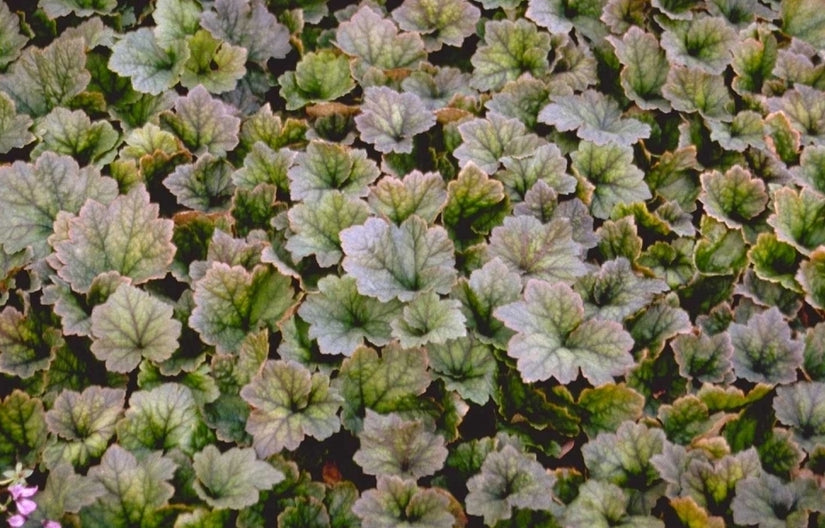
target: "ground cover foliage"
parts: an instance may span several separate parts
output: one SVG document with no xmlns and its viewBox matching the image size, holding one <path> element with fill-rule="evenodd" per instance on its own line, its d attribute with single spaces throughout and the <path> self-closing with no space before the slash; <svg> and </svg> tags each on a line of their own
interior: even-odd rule
<svg viewBox="0 0 825 528">
<path fill-rule="evenodd" d="M 0 2 L 0 226 L 0 503 L 11 526 L 368 528 L 825 526 L 825 13 L 820 0 L 407 0 L 324 3 L 316 0 L 42 0 Z"/>
</svg>

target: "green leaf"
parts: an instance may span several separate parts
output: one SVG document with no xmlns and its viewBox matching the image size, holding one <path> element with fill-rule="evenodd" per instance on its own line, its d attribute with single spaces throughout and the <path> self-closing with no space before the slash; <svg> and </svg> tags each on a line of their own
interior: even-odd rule
<svg viewBox="0 0 825 528">
<path fill-rule="evenodd" d="M 179 383 L 165 383 L 152 389 L 133 392 L 130 397 L 128 407 L 123 418 L 117 425 L 117 433 L 120 446 L 133 451 L 180 448 L 183 452 L 190 454 L 199 449 L 208 440 L 208 434 L 192 392 L 189 388 Z"/>
<path fill-rule="evenodd" d="M 641 394 L 623 384 L 608 383 L 595 388 L 584 389 L 579 396 L 578 404 L 583 417 L 582 428 L 591 439 L 599 434 L 617 430 L 623 422 L 637 420 L 642 416 L 645 399 Z"/>
<path fill-rule="evenodd" d="M 567 507 L 564 519 L 566 526 L 572 528 L 614 527 L 629 528 L 664 528 L 664 522 L 649 516 L 632 516 L 627 513 L 629 499 L 621 488 L 614 484 L 597 480 L 587 480 L 579 489 L 578 497 Z"/>
<path fill-rule="evenodd" d="M 774 192 L 775 213 L 768 218 L 768 223 L 774 228 L 778 239 L 793 246 L 806 256 L 810 256 L 811 252 L 825 243 L 825 197 L 807 188 L 803 188 L 799 193 L 788 187 L 783 187 Z"/>
<path fill-rule="evenodd" d="M 630 262 L 623 257 L 605 262 L 600 269 L 582 277 L 575 284 L 577 290 L 582 296 L 584 303 L 584 313 L 586 317 L 597 317 L 620 322 L 649 304 L 655 295 L 667 291 L 668 287 L 663 281 L 656 279 L 643 278 L 638 276 L 633 272 Z"/>
<path fill-rule="evenodd" d="M 672 105 L 675 110 L 689 113 L 698 112 L 703 118 L 715 118 L 721 120 L 730 120 L 733 101 L 722 77 L 700 70 L 678 65 L 672 65 L 668 73 L 666 82 L 662 88 L 662 94 Z"/>
<path fill-rule="evenodd" d="M 34 147 L 32 154 L 33 158 L 50 151 L 59 154 L 69 155 L 82 165 L 92 164 L 102 166 L 110 162 L 115 156 L 114 148 L 118 142 L 119 135 L 108 121 L 92 121 L 82 110 L 70 111 L 59 106 L 39 121 L 36 127 L 36 132 L 42 141 Z"/>
<path fill-rule="evenodd" d="M 780 4 L 780 12 L 783 30 L 786 34 L 797 37 L 818 48 L 825 46 L 825 14 L 816 0 L 782 0 Z"/>
<path fill-rule="evenodd" d="M 778 421 L 790 427 L 795 439 L 806 452 L 811 453 L 817 445 L 825 443 L 825 383 L 800 381 L 790 385 L 777 387 L 773 406 Z"/>
<path fill-rule="evenodd" d="M 683 494 L 692 497 L 699 505 L 707 508 L 710 513 L 722 513 L 726 512 L 734 495 L 737 481 L 760 474 L 762 470 L 758 455 L 754 447 L 732 455 L 727 455 L 715 461 L 705 460 L 703 456 L 686 460 L 686 472 L 682 475 L 683 489 Z"/>
<path fill-rule="evenodd" d="M 247 56 L 246 48 L 235 46 L 212 37 L 208 31 L 200 30 L 187 40 L 191 53 L 180 74 L 181 84 L 187 88 L 193 88 L 201 83 L 209 93 L 217 94 L 233 90 L 238 82 L 246 73 L 245 63 Z"/>
<path fill-rule="evenodd" d="M 295 295 L 290 278 L 265 265 L 257 265 L 251 272 L 238 265 L 231 266 L 221 262 L 212 262 L 203 277 L 195 283 L 194 292 L 195 307 L 189 319 L 189 325 L 198 332 L 204 343 L 217 346 L 219 350 L 234 351 L 247 334 L 263 326 L 272 327 L 290 312 L 295 303 Z"/>
<path fill-rule="evenodd" d="M 555 477 L 546 471 L 544 467 L 536 461 L 535 456 L 521 451 L 510 445 L 505 445 L 501 450 L 490 452 L 483 461 L 480 473 L 467 480 L 468 493 L 465 504 L 468 514 L 483 516 L 485 523 L 490 527 L 499 521 L 509 519 L 512 515 L 514 508 L 532 510 L 551 510 L 553 504 L 551 490 L 555 482 Z"/>
<path fill-rule="evenodd" d="M 240 395 L 252 408 L 245 430 L 254 437 L 253 445 L 259 457 L 266 458 L 285 449 L 292 451 L 298 448 L 306 436 L 311 436 L 319 440 L 324 440 L 339 430 L 341 423 L 337 413 L 344 400 L 335 389 L 330 387 L 328 377 L 320 373 L 312 373 L 299 363 L 268 360 L 248 384 L 241 389 Z"/>
<path fill-rule="evenodd" d="M 162 43 L 150 28 L 140 28 L 134 31 L 126 33 L 114 46 L 108 65 L 109 69 L 124 77 L 130 77 L 132 81 L 132 86 L 135 91 L 157 95 L 177 84 L 184 69 L 186 63 L 190 56 L 190 51 L 185 41 L 181 40 L 174 40 Z"/>
<path fill-rule="evenodd" d="M 649 137 L 651 130 L 650 126 L 632 118 L 623 118 L 621 110 L 614 100 L 595 90 L 587 90 L 581 94 L 554 97 L 552 102 L 543 108 L 538 115 L 538 120 L 556 127 L 560 131 L 569 131 L 574 130 L 581 139 L 591 141 L 599 146 L 611 143 L 632 145 L 641 139 Z"/>
<path fill-rule="evenodd" d="M 466 38 L 474 33 L 481 14 L 479 9 L 466 0 L 451 0 L 436 2 L 432 0 L 405 0 L 400 6 L 392 11 L 392 15 L 402 30 L 423 33 L 427 51 L 437 51 L 442 47 L 442 43 L 451 46 L 460 47 Z"/>
<path fill-rule="evenodd" d="M 428 228 L 424 220 L 416 216 L 411 216 L 398 227 L 378 218 L 369 218 L 363 225 L 350 227 L 338 233 L 345 256 L 342 263 L 344 270 L 356 279 L 359 293 L 377 298 L 384 303 L 396 297 L 402 301 L 410 301 L 420 292 L 431 289 L 443 295 L 449 292 L 455 280 L 454 255 L 453 245 L 444 229 L 439 226 Z"/>
<path fill-rule="evenodd" d="M 805 338 L 804 359 L 804 371 L 813 381 L 825 381 L 825 341 L 825 324 L 820 323 L 815 326 L 808 328 Z"/>
<path fill-rule="evenodd" d="M 801 263 L 796 278 L 801 285 L 805 293 L 806 302 L 812 306 L 819 309 L 825 309 L 825 249 L 820 248 L 811 253 L 810 259 Z"/>
<path fill-rule="evenodd" d="M 794 130 L 800 134 L 803 143 L 811 143 L 822 145 L 825 141 L 825 104 L 822 100 L 822 91 L 799 83 L 793 90 L 786 91 L 781 98 L 769 98 L 768 103 L 769 108 L 775 112 L 781 112 L 788 119 Z M 794 158 L 797 152 L 793 152 Z"/>
<path fill-rule="evenodd" d="M 627 204 L 652 198 L 650 191 L 644 180 L 644 173 L 633 164 L 633 152 L 630 146 L 611 143 L 600 145 L 587 141 L 582 141 L 577 150 L 571 153 L 573 171 L 581 178 L 585 179 L 595 186 L 590 205 L 591 213 L 597 218 L 609 218 L 614 207 L 618 204 Z"/>
<path fill-rule="evenodd" d="M 521 18 L 515 21 L 508 20 L 486 21 L 484 28 L 484 44 L 477 47 L 471 59 L 473 69 L 471 85 L 482 91 L 496 91 L 501 88 L 509 81 L 515 80 L 524 73 L 528 73 L 537 78 L 548 72 L 549 66 L 547 57 L 551 50 L 551 40 L 550 35 L 539 30 L 531 21 Z"/>
<path fill-rule="evenodd" d="M 265 461 L 258 460 L 253 449 L 236 447 L 222 453 L 213 445 L 207 445 L 203 450 L 193 455 L 193 467 L 197 480 L 194 481 L 193 486 L 198 496 L 210 506 L 217 509 L 229 508 L 238 510 L 254 505 L 259 499 L 259 492 L 268 490 L 285 478 L 284 474 Z"/>
<path fill-rule="evenodd" d="M 363 417 L 367 408 L 383 414 L 404 411 L 416 408 L 419 404 L 419 399 L 429 385 L 431 380 L 427 370 L 427 357 L 422 349 L 404 350 L 396 346 L 390 345 L 383 348 L 380 358 L 375 350 L 363 347 L 356 350 L 352 356 L 343 361 L 339 375 L 340 392 L 344 399 L 342 418 L 346 428 L 355 432 L 361 430 Z"/>
<path fill-rule="evenodd" d="M 138 459 L 131 453 L 115 443 L 104 454 L 99 465 L 90 469 L 88 475 L 90 479 L 99 483 L 105 491 L 94 504 L 82 510 L 80 519 L 84 525 L 110 526 L 118 528 L 130 526 L 153 526 L 159 521 L 155 518 L 158 509 L 166 505 L 176 490 L 170 482 L 178 465 L 169 458 L 164 457 L 157 451 Z"/>
<path fill-rule="evenodd" d="M 464 142 L 452 152 L 462 167 L 471 161 L 488 174 L 492 174 L 496 172 L 501 162 L 506 161 L 506 157 L 518 157 L 532 154 L 545 142 L 534 134 L 528 132 L 524 124 L 517 119 L 511 119 L 490 111 L 486 119 L 477 118 L 458 125 L 458 130 Z"/>
<path fill-rule="evenodd" d="M 504 218 L 503 224 L 492 230 L 488 251 L 491 258 L 498 257 L 511 270 L 521 275 L 524 281 L 534 278 L 549 281 L 558 281 L 571 282 L 586 273 L 587 269 L 581 257 L 581 246 L 572 239 L 572 229 L 568 219 L 555 219 L 546 224 L 531 216 L 509 216 Z"/>
<path fill-rule="evenodd" d="M 47 431 L 47 425 L 42 401 L 38 398 L 33 398 L 22 391 L 16 389 L 0 401 L 0 463 L 4 467 L 11 467 L 17 462 L 22 462 L 27 465 L 34 465 L 46 441 Z"/>
<path fill-rule="evenodd" d="M 407 479 L 417 480 L 425 476 L 432 475 L 442 468 L 447 455 L 443 437 L 435 433 L 420 420 L 405 420 L 395 413 L 382 415 L 367 409 L 362 431 L 359 433 L 360 447 L 353 456 L 353 460 L 369 475 L 392 475 Z"/>
<path fill-rule="evenodd" d="M 747 262 L 745 240 L 741 229 L 729 229 L 721 222 L 715 220 L 709 216 L 703 216 L 700 222 L 700 228 L 702 237 L 694 247 L 694 261 L 698 272 L 708 275 L 721 274 L 728 274 L 743 269 Z"/>
<path fill-rule="evenodd" d="M 596 234 L 599 238 L 598 248 L 600 253 L 607 259 L 614 259 L 620 257 L 624 258 L 631 262 L 635 262 L 640 255 L 643 243 L 642 239 L 638 235 L 635 217 L 629 215 L 622 217 L 616 221 L 608 220 L 597 230 Z"/>
<path fill-rule="evenodd" d="M 687 445 L 695 438 L 705 434 L 713 427 L 715 421 L 719 419 L 719 415 L 711 415 L 708 405 L 696 396 L 690 394 L 677 399 L 671 404 L 663 405 L 659 408 L 657 416 L 670 440 L 678 444 Z"/>
<path fill-rule="evenodd" d="M 442 176 L 436 172 L 423 173 L 416 169 L 400 179 L 387 175 L 380 179 L 376 185 L 371 188 L 368 200 L 371 207 L 377 212 L 398 225 L 412 215 L 417 215 L 428 223 L 432 223 L 438 214 L 446 204 L 447 194 Z"/>
<path fill-rule="evenodd" d="M 646 32 L 639 27 L 633 26 L 626 30 L 621 40 L 617 37 L 611 36 L 606 39 L 613 45 L 617 57 L 623 66 L 620 79 L 626 95 L 642 109 L 668 111 L 670 107 L 670 103 L 662 97 L 662 88 L 666 80 L 669 69 L 669 63 L 655 35 Z"/>
<path fill-rule="evenodd" d="M 529 0 L 525 16 L 533 20 L 539 25 L 546 28 L 553 34 L 567 34 L 575 27 L 590 38 L 594 37 L 593 32 L 601 32 L 590 26 L 595 26 L 605 4 L 605 0 L 580 0 L 571 2 L 556 0 Z"/>
<path fill-rule="evenodd" d="M 86 88 L 91 78 L 85 66 L 86 62 L 85 43 L 82 37 L 55 40 L 46 49 L 38 49 L 33 46 L 27 47 L 7 73 L 0 75 L 0 90 L 4 91 L 15 103 L 17 110 L 35 117 L 43 116 L 55 107 L 64 105 Z"/>
<path fill-rule="evenodd" d="M 665 50 L 669 63 L 703 71 L 709 74 L 720 75 L 731 61 L 730 51 L 738 44 L 738 36 L 736 30 L 724 18 L 718 17 L 698 16 L 689 21 L 673 21 L 666 23 L 661 38 L 661 47 Z"/>
<path fill-rule="evenodd" d="M 97 306 L 92 310 L 91 321 L 91 332 L 93 336 L 91 350 L 97 358 L 106 362 L 107 370 L 126 373 L 135 369 L 143 358 L 156 362 L 161 362 L 169 358 L 178 347 L 178 341 L 181 331 L 181 323 L 172 318 L 173 312 L 172 307 L 130 284 L 121 284 L 104 303 Z"/>
<path fill-rule="evenodd" d="M 755 244 L 749 249 L 748 258 L 752 265 L 755 273 L 762 280 L 778 283 L 789 290 L 798 291 L 799 287 L 793 273 L 798 269 L 801 257 L 794 247 L 778 240 L 774 233 L 760 233 Z"/>
<path fill-rule="evenodd" d="M 278 528 L 330 528 L 330 519 L 324 505 L 318 498 L 311 497 L 301 497 L 286 508 L 277 516 Z"/>
<path fill-rule="evenodd" d="M 542 181 L 559 194 L 568 194 L 574 192 L 576 188 L 576 179 L 566 173 L 567 161 L 562 155 L 559 149 L 555 144 L 550 143 L 538 146 L 531 152 L 507 157 L 502 159 L 505 169 L 496 173 L 495 177 L 503 183 L 508 194 L 513 201 L 525 198 L 528 191 L 533 188 L 538 181 Z"/>
<path fill-rule="evenodd" d="M 0 90 L 0 154 L 7 154 L 11 149 L 21 148 L 35 140 L 35 136 L 29 131 L 33 122 L 27 115 L 21 115 L 16 113 L 16 106 L 13 100 L 7 95 Z"/>
<path fill-rule="evenodd" d="M 371 86 L 364 89 L 364 101 L 361 107 L 361 112 L 354 120 L 362 140 L 373 145 L 380 152 L 412 153 L 412 138 L 432 128 L 436 121 L 435 116 L 427 110 L 420 98 L 415 94 L 406 92 L 400 93 L 386 87 L 375 87 Z"/>
<path fill-rule="evenodd" d="M 268 184 L 276 186 L 279 190 L 288 191 L 289 183 L 287 172 L 292 165 L 296 153 L 285 148 L 277 150 L 271 148 L 261 141 L 256 141 L 243 159 L 243 167 L 232 174 L 232 180 L 236 187 L 242 189 L 254 190 L 259 184 Z"/>
<path fill-rule="evenodd" d="M 216 99 L 213 99 L 201 84 L 189 91 L 188 95 L 179 97 L 175 103 L 173 113 L 167 111 L 161 114 L 161 123 L 177 135 L 192 152 L 198 154 L 206 151 L 217 157 L 222 157 L 237 146 L 240 123 L 240 119 L 234 116 L 233 107 Z"/>
<path fill-rule="evenodd" d="M 732 323 L 729 329 L 733 350 L 732 360 L 734 371 L 738 377 L 754 382 L 779 383 L 791 383 L 797 379 L 796 369 L 802 366 L 803 354 L 803 343 L 792 338 L 790 327 L 779 310 L 775 306 L 764 312 L 752 315 L 746 324 Z"/>
<path fill-rule="evenodd" d="M 799 163 L 799 167 L 795 168 L 794 172 L 799 183 L 803 186 L 819 192 L 825 195 L 825 146 L 814 145 L 806 147 L 802 152 Z"/>
<path fill-rule="evenodd" d="M 26 44 L 28 40 L 25 36 L 20 34 L 20 20 L 16 13 L 13 13 L 6 3 L 0 4 L 0 68 L 4 68 L 8 64 L 15 61 L 20 55 L 21 51 Z"/>
<path fill-rule="evenodd" d="M 354 13 L 349 20 L 338 25 L 336 32 L 336 45 L 348 55 L 356 57 L 366 65 L 385 70 L 401 68 L 414 68 L 425 57 L 424 42 L 418 34 L 400 32 L 393 22 L 385 18 L 365 4 Z"/>
<path fill-rule="evenodd" d="M 79 17 L 88 17 L 96 14 L 105 15 L 109 15 L 113 9 L 117 6 L 117 0 L 39 0 L 39 6 L 46 14 L 50 18 L 54 19 L 66 16 L 72 13 Z"/>
<path fill-rule="evenodd" d="M 271 58 L 278 59 L 284 58 L 291 49 L 289 41 L 289 30 L 276 19 L 275 15 L 268 11 L 265 3 L 259 0 L 216 0 L 213 6 L 214 11 L 205 11 L 201 16 L 201 26 L 207 30 L 216 38 L 247 50 L 247 60 L 263 65 Z"/>
<path fill-rule="evenodd" d="M 107 492 L 102 484 L 93 478 L 76 474 L 71 464 L 61 463 L 50 470 L 42 493 L 37 495 L 37 510 L 32 514 L 32 518 L 43 522 L 48 519 L 59 519 L 66 513 L 78 513 L 81 509 L 94 503 L 98 498 Z"/>
<path fill-rule="evenodd" d="M 234 188 L 231 178 L 234 167 L 224 159 L 205 153 L 195 163 L 178 165 L 174 171 L 163 180 L 163 184 L 177 199 L 178 203 L 188 208 L 200 211 L 209 212 L 225 211 L 233 194 Z"/>
<path fill-rule="evenodd" d="M 85 467 L 90 461 L 98 458 L 104 453 L 112 436 L 115 432 L 115 426 L 123 410 L 126 394 L 124 390 L 92 386 L 87 388 L 81 393 L 69 390 L 62 391 L 57 397 L 51 409 L 46 413 L 45 418 L 49 431 L 62 439 L 46 448 L 44 459 L 53 471 L 63 460 L 76 467 Z"/>
<path fill-rule="evenodd" d="M 287 71 L 277 79 L 281 87 L 281 95 L 286 101 L 286 109 L 291 110 L 296 110 L 308 104 L 327 101 L 332 101 L 350 92 L 355 86 L 350 71 L 350 60 L 345 56 L 336 54 L 333 50 L 322 49 L 317 52 L 310 52 L 304 55 L 295 67 L 295 71 Z"/>
<path fill-rule="evenodd" d="M 564 385 L 576 379 L 580 368 L 585 378 L 595 386 L 613 381 L 612 377 L 622 375 L 634 362 L 629 352 L 633 345 L 633 340 L 617 322 L 591 319 L 585 320 L 582 298 L 562 281 L 552 284 L 539 280 L 531 279 L 525 287 L 524 300 L 498 307 L 493 314 L 518 333 L 508 343 L 508 354 L 518 360 L 518 369 L 525 382 L 542 381 L 552 377 Z"/>
<path fill-rule="evenodd" d="M 748 147 L 765 148 L 765 124 L 760 114 L 753 111 L 745 110 L 737 113 L 730 123 L 716 120 L 708 120 L 707 124 L 710 129 L 710 138 L 718 143 L 723 149 L 744 152 Z"/>
<path fill-rule="evenodd" d="M 0 314 L 0 373 L 9 374 L 25 379 L 32 377 L 36 372 L 47 369 L 54 356 L 56 350 L 64 346 L 64 340 L 58 329 L 48 325 L 48 320 L 44 321 L 43 316 L 48 314 L 41 314 L 29 309 L 25 315 L 12 306 L 6 306 Z"/>
<path fill-rule="evenodd" d="M 442 213 L 442 220 L 444 224 L 453 235 L 454 240 L 461 240 L 463 244 L 469 245 L 471 240 L 482 238 L 477 235 L 486 235 L 494 227 L 500 224 L 507 213 L 509 208 L 509 202 L 506 198 L 502 183 L 489 177 L 472 162 L 468 162 L 460 171 L 456 179 L 450 182 L 447 187 L 448 196 L 446 205 Z"/>
<path fill-rule="evenodd" d="M 706 172 L 701 175 L 702 191 L 698 199 L 703 202 L 706 212 L 711 216 L 723 222 L 732 229 L 740 228 L 763 211 L 768 200 L 764 183 L 761 179 L 752 177 L 750 171 L 738 165 L 734 165 L 723 174 L 717 171 Z"/>
<path fill-rule="evenodd" d="M 802 477 L 787 483 L 768 473 L 764 473 L 759 476 L 751 476 L 737 482 L 736 495 L 731 504 L 734 521 L 740 525 L 755 524 L 765 528 L 783 528 L 791 526 L 808 527 L 809 509 L 821 510 L 825 499 L 825 495 L 813 479 Z"/>
<path fill-rule="evenodd" d="M 454 390 L 463 398 L 483 406 L 495 390 L 495 376 L 497 368 L 497 364 L 491 347 L 470 337 L 449 340 L 443 344 L 432 344 L 427 347 L 432 371 L 444 381 L 447 390 Z"/>
<path fill-rule="evenodd" d="M 77 213 L 88 198 L 104 203 L 110 203 L 117 195 L 117 183 L 109 178 L 101 178 L 98 170 L 91 167 L 81 169 L 72 158 L 46 152 L 32 164 L 16 161 L 11 165 L 0 168 L 0 208 L 4 212 L 0 217 L 0 241 L 7 252 L 17 252 L 31 245 L 34 258 L 42 258 L 50 251 L 47 239 L 53 232 L 53 225 L 59 211 Z"/>
<path fill-rule="evenodd" d="M 134 187 L 128 194 L 119 196 L 107 206 L 92 200 L 87 201 L 76 216 L 68 220 L 68 232 L 66 238 L 54 243 L 57 260 L 62 264 L 57 274 L 69 283 L 75 291 L 82 293 L 87 292 L 97 274 L 112 270 L 132 279 L 134 285 L 165 276 L 176 249 L 171 243 L 173 228 L 173 221 L 158 218 L 159 206 L 150 202 L 150 196 L 143 185 Z"/>
<path fill-rule="evenodd" d="M 319 141 L 312 141 L 307 145 L 306 150 L 297 154 L 295 158 L 295 165 L 288 170 L 290 196 L 294 200 L 317 201 L 324 192 L 331 190 L 339 190 L 348 195 L 355 197 L 362 197 L 368 194 L 368 186 L 379 177 L 380 172 L 374 161 L 368 158 L 365 151 L 358 149 L 352 149 L 344 145 Z"/>
<path fill-rule="evenodd" d="M 441 299 L 432 289 L 416 295 L 403 309 L 402 315 L 390 322 L 393 337 L 398 338 L 402 347 L 410 348 L 432 344 L 442 344 L 449 340 L 466 336 L 465 318 L 459 309 L 459 301 L 451 299 Z"/>
<path fill-rule="evenodd" d="M 730 336 L 726 331 L 710 336 L 703 332 L 698 334 L 685 334 L 677 336 L 671 343 L 676 361 L 679 365 L 679 374 L 688 379 L 695 378 L 704 383 L 725 383 L 733 381 L 733 375 L 731 371 L 731 359 L 734 351 Z"/>
<path fill-rule="evenodd" d="M 363 344 L 365 338 L 371 343 L 381 347 L 391 341 L 391 331 L 390 322 L 400 315 L 401 303 L 396 300 L 383 303 L 374 298 L 364 296 L 358 293 L 355 279 L 347 274 L 342 277 L 330 276 L 322 278 L 318 283 L 318 293 L 310 293 L 299 307 L 298 314 L 310 325 L 308 333 L 310 338 L 317 339 L 320 352 L 326 354 L 342 354 L 350 357 L 358 347 Z"/>
<path fill-rule="evenodd" d="M 367 490 L 352 506 L 352 510 L 361 520 L 362 528 L 397 528 L 402 526 L 406 528 L 451 528 L 456 521 L 450 510 L 449 494 L 433 489 L 423 489 L 418 487 L 414 481 L 404 480 L 396 476 L 378 475 L 376 488 Z"/>
<path fill-rule="evenodd" d="M 732 80 L 732 87 L 738 93 L 744 95 L 744 92 L 761 93 L 765 83 L 771 76 L 777 63 L 777 39 L 772 35 L 767 35 L 759 39 L 749 38 L 742 40 L 732 52 L 733 56 L 731 66 L 737 76 Z"/>
<path fill-rule="evenodd" d="M 403 91 L 415 94 L 419 97 L 428 110 L 434 111 L 447 107 L 455 96 L 472 96 L 477 93 L 469 85 L 470 75 L 455 67 L 443 67 L 422 65 L 420 70 L 412 71 L 409 76 L 402 80 L 401 85 Z"/>
<path fill-rule="evenodd" d="M 201 14 L 201 9 L 194 0 L 157 0 L 152 16 L 156 24 L 153 30 L 159 43 L 170 44 L 177 41 L 184 41 L 189 37 L 197 32 L 199 28 L 199 21 Z"/>
</svg>

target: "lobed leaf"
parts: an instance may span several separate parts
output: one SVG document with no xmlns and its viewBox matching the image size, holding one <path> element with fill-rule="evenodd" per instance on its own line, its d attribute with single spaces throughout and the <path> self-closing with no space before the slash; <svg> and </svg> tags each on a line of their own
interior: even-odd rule
<svg viewBox="0 0 825 528">
<path fill-rule="evenodd" d="M 241 509 L 254 505 L 259 499 L 259 492 L 268 490 L 285 478 L 283 473 L 268 463 L 257 459 L 254 450 L 247 448 L 234 448 L 222 453 L 213 445 L 208 445 L 201 451 L 194 454 L 192 466 L 196 477 L 193 486 L 198 496 L 215 509 Z"/>
<path fill-rule="evenodd" d="M 650 135 L 650 126 L 632 118 L 623 118 L 621 110 L 615 101 L 594 90 L 588 90 L 580 94 L 553 97 L 552 102 L 543 108 L 538 115 L 538 120 L 554 126 L 560 131 L 575 130 L 579 138 L 604 146 L 609 143 L 624 144 L 633 144 Z"/>
<path fill-rule="evenodd" d="M 538 78 L 548 71 L 549 65 L 547 57 L 552 47 L 550 36 L 546 33 L 539 31 L 535 24 L 526 19 L 489 21 L 484 25 L 484 44 L 477 47 L 471 59 L 473 69 L 471 85 L 481 91 L 498 90 L 508 82 L 516 79 L 526 72 Z"/>
<path fill-rule="evenodd" d="M 205 11 L 200 15 L 200 24 L 216 38 L 247 50 L 247 60 L 264 65 L 269 58 L 279 59 L 285 57 L 291 49 L 288 29 L 276 19 L 261 0 L 215 0 L 213 10 Z"/>
<path fill-rule="evenodd" d="M 380 172 L 374 161 L 368 159 L 366 151 L 351 149 L 343 145 L 312 140 L 307 146 L 305 151 L 298 153 L 295 157 L 295 165 L 289 168 L 288 172 L 290 196 L 294 200 L 317 201 L 324 192 L 331 190 L 339 190 L 352 197 L 362 197 L 368 194 L 368 185 L 379 177 Z"/>
<path fill-rule="evenodd" d="M 733 350 L 732 360 L 734 371 L 738 377 L 754 382 L 781 383 L 790 383 L 797 379 L 796 369 L 802 366 L 803 343 L 792 338 L 790 328 L 778 308 L 772 306 L 769 310 L 751 316 L 746 325 L 737 323 L 731 324 L 729 329 Z"/>
<path fill-rule="evenodd" d="M 410 528 L 451 528 L 455 521 L 454 515 L 449 511 L 449 496 L 434 489 L 423 489 L 418 487 L 414 481 L 405 480 L 395 476 L 378 475 L 376 488 L 367 490 L 352 506 L 352 510 L 360 519 L 362 528 L 395 528 L 399 526 Z"/>
<path fill-rule="evenodd" d="M 652 195 L 643 178 L 645 174 L 633 164 L 633 151 L 629 146 L 613 143 L 601 145 L 588 141 L 582 141 L 576 151 L 571 154 L 573 171 L 581 178 L 585 179 L 595 186 L 590 206 L 591 213 L 597 218 L 609 218 L 615 205 L 647 200 Z"/>
<path fill-rule="evenodd" d="M 392 336 L 398 339 L 402 347 L 409 348 L 433 344 L 442 344 L 449 340 L 466 336 L 465 318 L 459 309 L 459 301 L 451 299 L 441 299 L 432 289 L 419 294 L 404 306 L 401 315 L 390 322 L 392 330 Z"/>
<path fill-rule="evenodd" d="M 364 89 L 364 101 L 361 108 L 361 114 L 355 117 L 355 123 L 363 141 L 372 144 L 379 152 L 411 153 L 413 148 L 412 138 L 432 128 L 435 124 L 435 116 L 427 110 L 420 98 L 415 94 L 406 92 L 400 93 L 386 87 L 370 87 Z"/>
</svg>

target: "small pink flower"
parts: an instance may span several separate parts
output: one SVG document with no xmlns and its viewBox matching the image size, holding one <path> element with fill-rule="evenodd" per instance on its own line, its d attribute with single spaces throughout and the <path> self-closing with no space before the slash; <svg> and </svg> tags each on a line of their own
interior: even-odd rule
<svg viewBox="0 0 825 528">
<path fill-rule="evenodd" d="M 16 503 L 18 513 L 24 516 L 28 516 L 35 510 L 37 505 L 34 501 L 24 498 L 16 500 L 15 505 Z"/>
<path fill-rule="evenodd" d="M 20 528 L 25 523 L 26 519 L 23 515 L 17 514 L 8 518 L 8 523 L 10 527 L 15 528 Z"/>
<path fill-rule="evenodd" d="M 32 496 L 38 491 L 38 486 L 26 487 L 20 484 L 16 484 L 9 487 L 9 491 L 11 494 L 13 499 L 16 501 L 21 498 L 27 498 Z"/>
<path fill-rule="evenodd" d="M 44 520 L 42 524 L 43 528 L 62 528 L 60 523 L 56 521 L 50 520 Z"/>
</svg>

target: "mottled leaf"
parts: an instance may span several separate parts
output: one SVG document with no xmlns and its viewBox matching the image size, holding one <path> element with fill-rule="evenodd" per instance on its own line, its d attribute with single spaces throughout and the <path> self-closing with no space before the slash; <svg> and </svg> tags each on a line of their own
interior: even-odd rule
<svg viewBox="0 0 825 528">
<path fill-rule="evenodd" d="M 361 107 L 361 113 L 355 117 L 355 123 L 363 141 L 372 144 L 379 152 L 411 153 L 413 147 L 411 138 L 430 129 L 436 122 L 435 116 L 429 112 L 417 95 L 406 92 L 400 93 L 386 87 L 371 87 L 364 89 L 364 101 Z"/>
<path fill-rule="evenodd" d="M 162 124 L 176 134 L 190 150 L 196 153 L 208 152 L 217 157 L 222 157 L 237 146 L 240 123 L 240 119 L 234 116 L 233 108 L 217 99 L 213 99 L 201 84 L 189 91 L 187 95 L 178 98 L 174 106 L 174 113 L 166 112 L 161 115 Z"/>
<path fill-rule="evenodd" d="M 792 338 L 790 328 L 778 308 L 773 307 L 766 311 L 751 316 L 746 324 L 732 323 L 729 330 L 733 349 L 732 360 L 734 371 L 738 377 L 754 382 L 779 383 L 791 383 L 797 379 L 796 369 L 802 366 L 803 343 Z"/>
<path fill-rule="evenodd" d="M 355 197 L 362 197 L 368 194 L 368 185 L 379 177 L 380 172 L 374 161 L 368 159 L 366 151 L 351 149 L 343 145 L 318 141 L 311 141 L 304 151 L 299 153 L 295 158 L 296 164 L 288 170 L 290 196 L 294 200 L 317 201 L 324 192 L 336 189 Z"/>
<path fill-rule="evenodd" d="M 268 490 L 285 478 L 284 474 L 267 462 L 257 459 L 253 449 L 236 447 L 222 453 L 213 445 L 207 445 L 203 450 L 193 455 L 193 467 L 196 477 L 193 486 L 199 497 L 215 509 L 241 509 L 254 505 L 259 499 L 259 492 Z"/>
<path fill-rule="evenodd" d="M 516 79 L 524 73 L 528 73 L 536 77 L 541 77 L 549 68 L 547 57 L 551 49 L 551 37 L 545 32 L 539 31 L 535 24 L 525 19 L 521 18 L 515 21 L 507 20 L 486 21 L 484 28 L 484 44 L 477 47 L 470 61 L 474 67 L 471 85 L 480 90 L 498 90 L 508 82 Z"/>
<path fill-rule="evenodd" d="M 247 60 L 264 65 L 269 58 L 279 59 L 286 56 L 291 49 L 288 29 L 278 21 L 261 0 L 216 0 L 212 10 L 203 12 L 200 20 L 201 26 L 208 30 L 215 38 L 223 40 L 247 50 Z"/>
<path fill-rule="evenodd" d="M 621 110 L 615 101 L 594 90 L 587 90 L 581 94 L 554 97 L 551 103 L 544 107 L 538 115 L 538 120 L 554 126 L 560 131 L 575 130 L 579 138 L 593 142 L 598 145 L 605 145 L 609 143 L 626 144 L 633 144 L 650 135 L 650 126 L 632 118 L 623 118 Z"/>
</svg>

